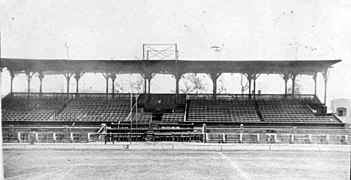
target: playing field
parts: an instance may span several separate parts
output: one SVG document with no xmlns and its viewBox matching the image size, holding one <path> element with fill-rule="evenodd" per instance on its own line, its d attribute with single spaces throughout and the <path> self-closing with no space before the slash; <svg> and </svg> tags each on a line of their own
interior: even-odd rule
<svg viewBox="0 0 351 180">
<path fill-rule="evenodd" d="M 10 150 L 5 148 L 4 153 L 4 170 L 6 179 L 121 179 L 334 179 L 349 179 L 350 173 L 350 152 L 295 151 L 205 151 L 183 150 L 152 150 L 148 149 L 142 150 L 100 150 L 94 149 L 86 150 L 56 150 L 34 149 L 30 150 L 16 149 Z"/>
</svg>

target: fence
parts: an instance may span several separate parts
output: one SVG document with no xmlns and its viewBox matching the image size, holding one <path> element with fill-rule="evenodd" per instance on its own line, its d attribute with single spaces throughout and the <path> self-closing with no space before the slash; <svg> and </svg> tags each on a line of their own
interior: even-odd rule
<svg viewBox="0 0 351 180">
<path fill-rule="evenodd" d="M 291 133 L 204 133 L 154 133 L 150 134 L 144 133 L 96 133 L 74 132 L 18 132 L 14 133 L 3 133 L 3 142 L 6 143 L 73 143 L 106 142 L 135 142 L 152 141 L 185 142 L 223 143 L 245 143 L 268 144 L 272 143 L 279 144 L 351 144 L 351 140 L 349 135 L 341 134 L 313 134 Z"/>
</svg>

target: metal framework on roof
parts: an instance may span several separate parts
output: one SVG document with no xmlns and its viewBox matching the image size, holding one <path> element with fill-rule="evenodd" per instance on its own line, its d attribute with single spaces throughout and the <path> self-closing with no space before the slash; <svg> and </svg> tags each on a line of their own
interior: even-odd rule
<svg viewBox="0 0 351 180">
<path fill-rule="evenodd" d="M 295 83 L 295 79 L 297 75 L 312 75 L 315 83 L 315 96 L 317 85 L 317 74 L 322 73 L 325 85 L 324 102 L 326 104 L 327 85 L 329 69 L 334 65 L 342 60 L 250 60 L 159 60 L 75 60 L 53 59 L 30 59 L 8 58 L 1 58 L 1 69 L 6 68 L 10 71 L 11 77 L 11 93 L 14 74 L 23 73 L 27 74 L 28 86 L 28 97 L 30 94 L 30 82 L 31 78 L 35 73 L 39 73 L 40 87 L 40 94 L 42 91 L 42 81 L 45 74 L 61 74 L 65 76 L 67 80 L 67 96 L 69 93 L 69 84 L 70 78 L 74 76 L 77 82 L 76 92 L 78 95 L 78 88 L 79 80 L 84 73 L 102 73 L 106 80 L 106 97 L 108 97 L 108 81 L 110 77 L 112 81 L 112 92 L 114 95 L 114 83 L 117 74 L 133 74 L 137 73 L 142 75 L 145 80 L 145 94 L 150 93 L 150 82 L 154 74 L 172 74 L 176 80 L 176 97 L 179 93 L 179 81 L 182 75 L 188 73 L 208 73 L 213 83 L 213 97 L 216 98 L 217 90 L 217 80 L 222 73 L 237 73 L 246 74 L 249 84 L 249 95 L 256 93 L 255 82 L 260 74 L 281 74 L 285 83 L 285 94 L 287 94 L 287 83 L 290 78 L 292 81 L 292 95 L 294 95 Z M 251 86 L 253 80 L 253 92 L 251 92 Z"/>
</svg>

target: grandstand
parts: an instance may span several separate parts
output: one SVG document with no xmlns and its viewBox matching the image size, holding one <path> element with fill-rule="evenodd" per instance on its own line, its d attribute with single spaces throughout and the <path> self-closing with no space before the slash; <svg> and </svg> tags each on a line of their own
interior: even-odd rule
<svg viewBox="0 0 351 180">
<path fill-rule="evenodd" d="M 265 73 L 282 74 L 286 85 L 288 77 L 292 79 L 294 89 L 295 77 L 299 74 L 306 74 L 315 77 L 317 73 L 322 73 L 326 87 L 328 69 L 341 60 L 315 61 L 182 61 L 159 60 L 133 61 L 84 61 L 9 59 L 4 58 L 2 62 L 2 68 L 6 67 L 12 75 L 16 73 L 26 73 L 28 77 L 28 87 L 33 73 L 39 73 L 41 87 L 45 73 L 58 74 L 63 73 L 66 77 L 68 83 L 73 74 L 79 80 L 79 74 L 85 72 L 103 72 L 106 80 L 115 78 L 117 73 L 141 73 L 145 79 L 144 94 L 132 94 L 114 93 L 114 89 L 109 93 L 106 85 L 106 93 L 79 93 L 77 87 L 77 92 L 71 94 L 67 88 L 67 93 L 49 93 L 39 92 L 21 92 L 12 92 L 2 99 L 2 123 L 5 142 L 19 141 L 24 142 L 31 138 L 42 143 L 44 137 L 54 142 L 61 142 L 65 139 L 70 142 L 91 141 L 105 139 L 105 141 L 171 141 L 240 142 L 325 142 L 348 142 L 349 132 L 345 130 L 345 123 L 333 114 L 327 114 L 325 105 L 326 93 L 323 104 L 316 94 L 288 94 L 285 85 L 285 94 L 257 94 L 255 87 L 251 92 L 251 82 L 256 80 L 258 74 Z M 186 73 L 209 73 L 213 82 L 213 94 L 179 94 L 179 84 L 180 75 Z M 249 83 L 249 94 L 216 94 L 217 80 L 222 73 L 246 73 Z M 150 86 L 151 74 L 166 72 L 173 74 L 177 82 L 175 94 L 156 94 L 150 92 Z M 11 76 L 11 91 L 13 79 L 15 76 Z M 306 129 L 315 131 L 306 133 Z"/>
</svg>

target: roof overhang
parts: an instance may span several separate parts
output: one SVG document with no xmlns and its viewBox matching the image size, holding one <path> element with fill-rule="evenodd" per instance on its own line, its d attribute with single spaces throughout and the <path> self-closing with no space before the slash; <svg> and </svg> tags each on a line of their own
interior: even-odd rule
<svg viewBox="0 0 351 180">
<path fill-rule="evenodd" d="M 42 72 L 48 74 L 61 74 L 64 72 L 69 72 L 73 73 L 82 72 L 89 73 L 109 72 L 118 74 L 127 73 L 165 73 L 169 74 L 200 73 L 242 73 L 277 74 L 284 74 L 288 73 L 312 75 L 318 72 L 322 72 L 336 64 L 342 60 L 75 60 L 53 59 L 29 59 L 7 58 L 1 58 L 1 67 L 17 73 L 22 72 Z"/>
</svg>

